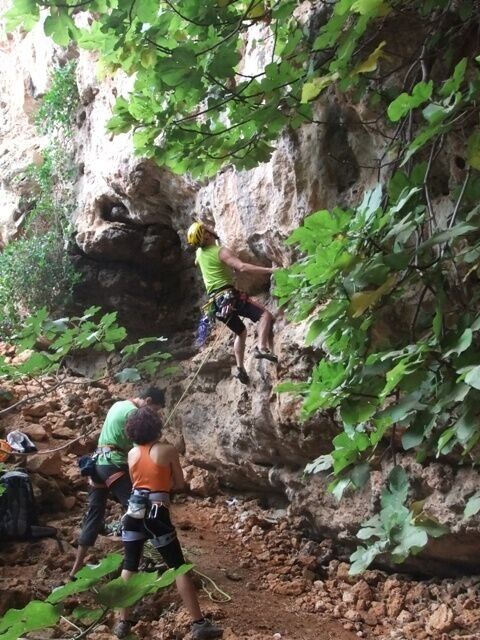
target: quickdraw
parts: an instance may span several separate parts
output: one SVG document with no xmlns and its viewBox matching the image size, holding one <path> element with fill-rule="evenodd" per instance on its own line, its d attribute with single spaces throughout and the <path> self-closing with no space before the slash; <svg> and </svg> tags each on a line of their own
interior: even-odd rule
<svg viewBox="0 0 480 640">
<path fill-rule="evenodd" d="M 237 298 L 235 290 L 229 289 L 218 294 L 214 298 L 214 302 L 216 310 L 216 317 L 221 320 L 227 320 L 230 316 L 235 310 Z"/>
</svg>

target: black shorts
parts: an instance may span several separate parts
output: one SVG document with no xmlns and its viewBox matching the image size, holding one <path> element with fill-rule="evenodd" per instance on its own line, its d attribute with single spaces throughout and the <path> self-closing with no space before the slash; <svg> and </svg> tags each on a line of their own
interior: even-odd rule
<svg viewBox="0 0 480 640">
<path fill-rule="evenodd" d="M 175 533 L 175 528 L 172 524 L 170 518 L 169 509 L 164 506 L 159 506 L 156 518 L 151 518 L 137 519 L 127 515 L 122 518 L 123 529 L 122 536 L 125 557 L 124 558 L 123 569 L 134 572 L 138 570 L 145 541 L 160 536 L 171 533 Z M 169 568 L 178 568 L 185 562 L 182 550 L 178 539 L 175 537 L 171 542 L 157 549 Z"/>
<path fill-rule="evenodd" d="M 244 317 L 256 322 L 263 316 L 264 309 L 248 297 L 243 294 L 239 294 L 235 303 L 235 310 L 225 319 L 219 318 L 219 320 L 225 323 L 229 329 L 233 331 L 237 335 L 242 334 L 245 329 L 245 325 L 239 317 Z"/>
</svg>

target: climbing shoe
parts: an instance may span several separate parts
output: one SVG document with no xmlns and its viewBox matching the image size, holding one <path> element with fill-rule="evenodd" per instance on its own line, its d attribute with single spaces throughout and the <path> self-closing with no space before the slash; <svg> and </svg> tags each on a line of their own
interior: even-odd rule
<svg viewBox="0 0 480 640">
<path fill-rule="evenodd" d="M 241 383 L 246 385 L 249 384 L 250 380 L 248 375 L 246 371 L 243 367 L 237 367 L 237 371 L 234 375 Z"/>
<path fill-rule="evenodd" d="M 208 619 L 204 618 L 203 620 L 192 623 L 191 628 L 191 634 L 193 640 L 205 640 L 217 638 L 221 637 L 223 634 L 223 629 L 218 626 L 214 624 Z"/>
<path fill-rule="evenodd" d="M 258 347 L 256 347 L 254 353 L 254 357 L 257 359 L 264 359 L 269 360 L 269 361 L 274 363 L 278 363 L 278 358 L 272 353 L 268 350 L 261 351 Z"/>
<path fill-rule="evenodd" d="M 130 633 L 131 628 L 137 623 L 135 621 L 127 620 L 119 620 L 114 627 L 113 632 L 116 637 L 120 639 L 126 638 Z"/>
</svg>

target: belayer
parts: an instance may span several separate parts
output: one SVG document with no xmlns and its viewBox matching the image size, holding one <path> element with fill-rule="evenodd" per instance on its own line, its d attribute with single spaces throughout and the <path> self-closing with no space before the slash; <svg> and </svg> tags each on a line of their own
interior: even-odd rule
<svg viewBox="0 0 480 640">
<path fill-rule="evenodd" d="M 268 346 L 271 335 L 274 317 L 267 309 L 234 287 L 234 272 L 258 274 L 272 274 L 275 269 L 243 262 L 230 250 L 217 244 L 218 237 L 210 227 L 197 221 L 190 226 L 187 233 L 187 243 L 197 248 L 196 253 L 196 263 L 200 268 L 208 296 L 216 318 L 226 324 L 229 329 L 235 333 L 234 350 L 237 368 L 236 377 L 244 384 L 248 384 L 249 377 L 244 367 L 244 356 L 247 330 L 240 317 L 245 317 L 255 322 L 259 321 L 258 334 L 258 343 L 253 356 L 258 359 L 265 359 L 274 363 L 278 362 L 277 357 L 270 351 Z"/>
<path fill-rule="evenodd" d="M 164 391 L 156 387 L 148 387 L 139 392 L 135 398 L 115 402 L 107 413 L 98 441 L 98 446 L 93 457 L 94 464 L 90 478 L 90 489 L 88 499 L 88 507 L 82 525 L 75 561 L 70 573 L 70 578 L 74 579 L 76 574 L 83 566 L 89 547 L 93 546 L 104 524 L 104 520 L 107 498 L 114 497 L 126 510 L 132 487 L 128 470 L 127 455 L 134 443 L 125 435 L 125 424 L 130 414 L 141 407 L 147 406 L 156 412 L 165 405 Z"/>
<path fill-rule="evenodd" d="M 128 509 L 122 520 L 123 527 L 122 538 L 124 549 L 124 559 L 122 577 L 126 581 L 137 572 L 146 540 L 150 540 L 152 545 L 161 555 L 168 568 L 178 568 L 185 564 L 183 553 L 175 528 L 170 519 L 170 498 L 172 492 L 185 490 L 186 485 L 178 453 L 174 446 L 160 441 L 163 426 L 160 417 L 148 407 L 143 407 L 129 415 L 125 429 L 127 437 L 137 445 L 128 453 L 128 465 L 133 487 L 128 503 Z M 221 637 L 224 630 L 203 616 L 193 581 L 187 573 L 176 577 L 176 586 L 191 619 L 191 637 L 195 640 L 208 640 Z M 122 609 L 114 633 L 119 638 L 126 638 L 136 621 L 128 619 L 128 610 Z"/>
</svg>

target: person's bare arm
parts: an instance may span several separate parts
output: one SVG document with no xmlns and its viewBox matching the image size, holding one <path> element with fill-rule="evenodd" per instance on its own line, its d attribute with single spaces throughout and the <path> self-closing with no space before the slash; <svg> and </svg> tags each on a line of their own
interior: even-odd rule
<svg viewBox="0 0 480 640">
<path fill-rule="evenodd" d="M 139 455 L 138 449 L 134 446 L 128 453 L 128 460 L 129 474 L 131 479 L 132 479 L 132 475 L 131 470 L 132 464 L 135 462 Z"/>
<path fill-rule="evenodd" d="M 179 492 L 183 492 L 187 490 L 187 485 L 184 477 L 177 450 L 172 445 L 170 455 L 170 463 L 172 474 L 172 491 Z"/>
<path fill-rule="evenodd" d="M 227 248 L 222 247 L 219 253 L 219 257 L 222 262 L 236 271 L 244 273 L 257 273 L 270 274 L 275 270 L 272 268 L 255 265 L 241 261 L 237 256 Z"/>
</svg>

